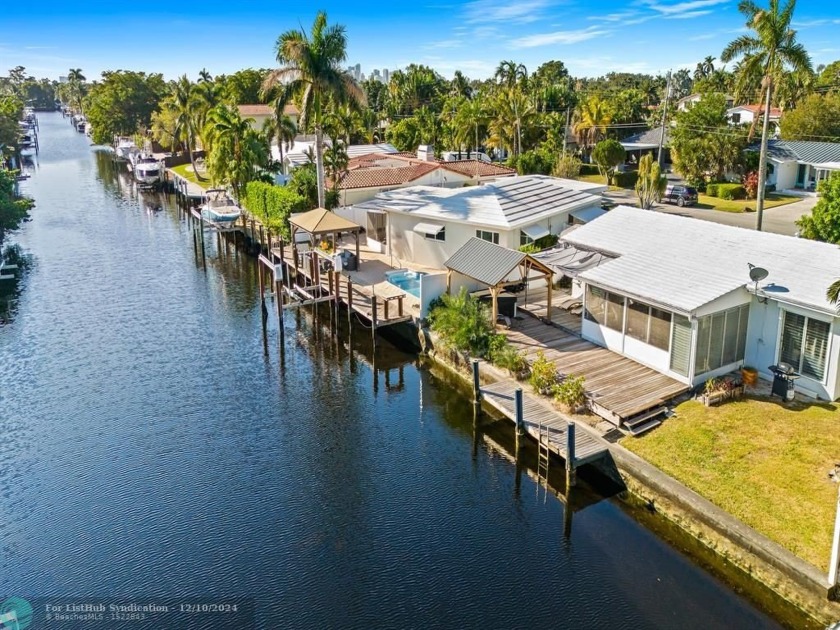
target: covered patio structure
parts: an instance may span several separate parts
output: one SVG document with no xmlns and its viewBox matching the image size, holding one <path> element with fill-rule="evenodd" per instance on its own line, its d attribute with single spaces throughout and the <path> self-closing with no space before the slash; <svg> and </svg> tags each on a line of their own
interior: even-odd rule
<svg viewBox="0 0 840 630">
<path fill-rule="evenodd" d="M 308 232 L 314 246 L 316 237 L 323 237 L 332 236 L 333 251 L 336 251 L 339 235 L 343 233 L 352 233 L 355 238 L 355 252 L 356 260 L 359 261 L 359 234 L 362 229 L 361 226 L 324 208 L 317 208 L 307 212 L 293 215 L 289 218 L 292 244 L 296 247 L 296 236 L 298 231 Z"/>
<path fill-rule="evenodd" d="M 524 252 L 509 249 L 473 236 L 445 262 L 447 271 L 446 288 L 447 293 L 451 293 L 453 273 L 456 273 L 487 287 L 491 296 L 492 320 L 495 327 L 499 312 L 498 305 L 499 294 L 505 287 L 522 283 L 527 283 L 532 271 L 537 271 L 540 277 L 545 280 L 547 288 L 547 303 L 550 310 L 552 298 L 552 269 Z M 519 278 L 510 278 L 518 269 Z"/>
</svg>

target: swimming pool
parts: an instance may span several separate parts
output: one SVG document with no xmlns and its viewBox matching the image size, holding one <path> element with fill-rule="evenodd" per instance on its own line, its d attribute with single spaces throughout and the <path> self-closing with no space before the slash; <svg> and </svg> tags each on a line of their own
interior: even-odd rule
<svg viewBox="0 0 840 630">
<path fill-rule="evenodd" d="M 420 278 L 426 273 L 405 269 L 400 269 L 392 271 L 386 272 L 385 277 L 388 282 L 393 285 L 416 297 L 420 298 Z"/>
</svg>

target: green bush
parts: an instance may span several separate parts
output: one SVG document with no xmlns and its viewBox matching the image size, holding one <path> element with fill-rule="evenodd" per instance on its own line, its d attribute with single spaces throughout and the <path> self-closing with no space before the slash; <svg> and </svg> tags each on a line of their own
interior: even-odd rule
<svg viewBox="0 0 840 630">
<path fill-rule="evenodd" d="M 570 374 L 559 383 L 554 386 L 553 391 L 554 399 L 559 403 L 570 410 L 574 410 L 584 404 L 585 400 L 585 378 L 583 375 L 577 376 Z"/>
<path fill-rule="evenodd" d="M 559 236 L 554 234 L 550 234 L 531 243 L 519 247 L 519 251 L 529 254 L 534 254 L 555 246 L 559 240 Z"/>
<path fill-rule="evenodd" d="M 542 350 L 537 353 L 537 357 L 531 366 L 530 382 L 534 389 L 540 393 L 546 395 L 551 394 L 558 383 L 558 374 L 556 365 L 546 358 Z"/>
<path fill-rule="evenodd" d="M 494 333 L 489 309 L 486 305 L 470 297 L 464 287 L 455 295 L 445 294 L 430 305 L 429 321 L 431 329 L 439 335 L 445 345 L 458 351 L 467 352 L 474 357 L 487 357 L 491 349 L 491 343 L 498 344 L 495 338 L 499 336 Z"/>
<path fill-rule="evenodd" d="M 600 173 L 597 165 L 593 164 L 581 164 L 580 171 L 580 175 L 599 175 Z"/>
<path fill-rule="evenodd" d="M 746 192 L 743 185 L 735 183 L 719 183 L 717 187 L 718 196 L 722 199 L 727 200 L 746 199 Z"/>
<path fill-rule="evenodd" d="M 508 166 L 516 169 L 519 175 L 539 174 L 550 175 L 555 163 L 555 156 L 545 150 L 539 149 L 526 151 L 517 156 L 513 156 L 507 161 Z"/>
<path fill-rule="evenodd" d="M 269 229 L 288 240 L 290 236 L 290 230 L 288 220 L 290 214 L 307 210 L 307 200 L 289 187 L 282 187 L 259 181 L 252 181 L 247 184 L 242 200 L 245 208 L 256 217 Z"/>
<path fill-rule="evenodd" d="M 524 355 L 508 343 L 505 335 L 495 335 L 490 343 L 489 360 L 495 365 L 501 368 L 506 369 L 518 380 L 521 380 L 528 375 L 529 367 Z"/>
<path fill-rule="evenodd" d="M 613 177 L 613 185 L 623 188 L 634 188 L 638 178 L 638 171 L 628 171 L 626 172 L 616 172 Z"/>
<path fill-rule="evenodd" d="M 706 194 L 711 197 L 718 197 L 719 193 L 719 183 L 707 183 L 706 186 Z"/>
</svg>

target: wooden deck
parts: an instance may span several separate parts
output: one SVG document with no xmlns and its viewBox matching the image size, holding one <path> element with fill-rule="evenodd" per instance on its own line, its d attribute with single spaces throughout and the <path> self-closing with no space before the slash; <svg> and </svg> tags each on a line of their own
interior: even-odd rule
<svg viewBox="0 0 840 630">
<path fill-rule="evenodd" d="M 533 361 L 540 350 L 555 364 L 561 374 L 583 375 L 591 408 L 595 413 L 619 426 L 626 420 L 662 405 L 688 390 L 688 386 L 654 370 L 554 326 L 550 326 L 535 318 L 525 317 L 505 333 L 512 344 L 524 354 L 529 363 Z"/>
<path fill-rule="evenodd" d="M 553 293 L 551 315 L 551 323 L 573 334 L 580 336 L 582 324 L 580 315 L 575 315 L 568 310 L 556 306 L 565 298 L 571 297 L 568 290 L 556 289 Z M 548 319 L 547 306 L 547 288 L 528 290 L 527 300 L 523 295 L 517 303 L 517 309 L 528 313 L 537 318 Z"/>
<path fill-rule="evenodd" d="M 525 429 L 535 440 L 539 441 L 541 426 L 544 440 L 547 431 L 549 449 L 564 459 L 567 458 L 567 440 L 568 424 L 560 414 L 546 401 L 537 396 L 523 392 L 523 417 Z M 515 421 L 515 391 L 519 386 L 516 382 L 506 380 L 483 386 L 480 390 L 484 401 L 510 419 Z M 607 443 L 584 430 L 575 430 L 575 443 L 574 465 L 578 466 L 602 457 L 608 450 Z"/>
</svg>

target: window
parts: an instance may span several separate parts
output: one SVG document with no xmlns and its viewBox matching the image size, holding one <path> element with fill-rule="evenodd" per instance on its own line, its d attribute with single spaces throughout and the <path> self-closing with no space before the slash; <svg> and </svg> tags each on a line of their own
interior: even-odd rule
<svg viewBox="0 0 840 630">
<path fill-rule="evenodd" d="M 651 307 L 650 320 L 650 326 L 648 338 L 648 343 L 653 346 L 666 351 L 669 351 L 669 340 L 671 332 L 671 324 L 672 314 L 668 311 Z"/>
<path fill-rule="evenodd" d="M 529 245 L 534 243 L 534 240 L 526 234 L 524 232 L 520 231 L 520 247 L 522 246 Z"/>
<path fill-rule="evenodd" d="M 436 233 L 427 233 L 424 235 L 427 240 L 445 241 L 445 227 Z"/>
<path fill-rule="evenodd" d="M 482 230 L 476 230 L 476 237 L 481 239 L 499 245 L 499 232 L 494 232 Z"/>
<path fill-rule="evenodd" d="M 653 346 L 667 351 L 669 347 L 671 328 L 671 313 L 634 300 L 629 300 L 628 305 L 625 332 L 628 336 Z"/>
<path fill-rule="evenodd" d="M 738 307 L 699 318 L 698 323 L 697 346 L 695 358 L 695 374 L 699 375 L 743 360 L 745 351 L 747 323 L 749 312 L 749 305 L 743 305 Z"/>
<path fill-rule="evenodd" d="M 692 333 L 690 320 L 686 317 L 679 315 L 674 315 L 673 318 L 674 323 L 671 335 L 671 349 L 670 366 L 671 370 L 684 376 L 688 376 L 690 357 Z"/>
<path fill-rule="evenodd" d="M 781 348 L 779 360 L 792 366 L 803 375 L 822 381 L 825 373 L 825 366 L 830 329 L 829 323 L 785 311 L 782 331 Z"/>
<path fill-rule="evenodd" d="M 734 113 L 731 115 L 731 119 L 732 123 L 736 124 L 740 124 L 741 120 L 741 114 L 739 113 Z"/>
<path fill-rule="evenodd" d="M 585 318 L 589 320 L 617 331 L 622 331 L 623 327 L 624 311 L 624 297 L 610 293 L 599 288 L 587 285 Z"/>
</svg>

